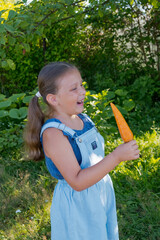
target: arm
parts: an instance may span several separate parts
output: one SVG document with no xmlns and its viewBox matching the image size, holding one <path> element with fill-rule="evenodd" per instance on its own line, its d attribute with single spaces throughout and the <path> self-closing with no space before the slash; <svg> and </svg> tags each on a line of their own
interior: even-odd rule
<svg viewBox="0 0 160 240">
<path fill-rule="evenodd" d="M 53 161 L 55 165 L 61 173 L 64 178 L 68 183 L 71 187 L 77 191 L 81 191 L 93 185 L 99 181 L 108 173 L 112 170 L 122 161 L 137 159 L 139 156 L 139 152 L 137 144 L 134 140 L 128 143 L 123 144 L 119 146 L 110 154 L 105 157 L 98 163 L 90 167 L 85 169 L 81 169 L 78 163 L 72 148 L 66 136 L 63 135 L 62 131 L 54 128 L 51 128 L 46 130 L 43 134 L 43 144 L 44 150 L 47 156 Z"/>
</svg>

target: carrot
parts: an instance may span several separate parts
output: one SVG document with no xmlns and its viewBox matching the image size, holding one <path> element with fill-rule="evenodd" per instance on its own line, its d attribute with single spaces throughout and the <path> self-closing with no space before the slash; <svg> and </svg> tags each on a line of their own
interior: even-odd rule
<svg viewBox="0 0 160 240">
<path fill-rule="evenodd" d="M 121 113 L 116 106 L 112 103 L 110 103 L 111 107 L 115 117 L 117 124 L 121 137 L 122 138 L 124 142 L 128 142 L 132 140 L 133 140 L 133 134 L 124 118 Z"/>
</svg>

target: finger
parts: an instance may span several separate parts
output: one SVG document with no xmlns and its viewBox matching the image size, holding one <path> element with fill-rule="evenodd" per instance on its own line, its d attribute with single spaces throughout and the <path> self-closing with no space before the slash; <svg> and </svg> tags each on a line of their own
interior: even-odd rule
<svg viewBox="0 0 160 240">
<path fill-rule="evenodd" d="M 134 151 L 137 151 L 138 149 L 138 145 L 134 145 L 132 147 L 131 145 L 131 149 Z"/>
<path fill-rule="evenodd" d="M 133 147 L 133 146 L 137 145 L 137 144 L 136 140 L 133 140 L 127 143 L 127 144 Z"/>
<path fill-rule="evenodd" d="M 135 147 L 135 150 L 140 150 L 138 148 L 140 147 L 137 145 L 133 146 Z"/>
<path fill-rule="evenodd" d="M 132 140 L 132 145 L 137 145 L 137 141 L 136 140 Z"/>
<path fill-rule="evenodd" d="M 138 159 L 139 157 L 139 153 L 135 154 L 134 155 L 134 159 Z"/>
<path fill-rule="evenodd" d="M 136 155 L 141 153 L 140 152 L 138 149 L 136 152 L 135 150 L 135 153 Z"/>
</svg>

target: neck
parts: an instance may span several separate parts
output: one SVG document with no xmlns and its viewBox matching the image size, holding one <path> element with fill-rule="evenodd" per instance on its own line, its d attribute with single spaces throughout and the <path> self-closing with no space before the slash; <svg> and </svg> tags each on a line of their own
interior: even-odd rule
<svg viewBox="0 0 160 240">
<path fill-rule="evenodd" d="M 76 115 L 72 115 L 70 116 L 66 115 L 68 116 L 64 115 L 66 116 L 62 115 L 57 115 L 55 113 L 53 117 L 59 119 L 62 123 L 71 128 L 76 130 L 80 130 L 83 129 L 83 121 Z"/>
</svg>

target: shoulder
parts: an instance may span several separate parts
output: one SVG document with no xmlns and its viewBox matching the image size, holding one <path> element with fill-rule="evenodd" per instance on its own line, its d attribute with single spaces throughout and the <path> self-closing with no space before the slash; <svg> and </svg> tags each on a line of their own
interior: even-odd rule
<svg viewBox="0 0 160 240">
<path fill-rule="evenodd" d="M 42 127 L 41 132 L 41 136 L 43 139 L 43 145 L 45 145 L 45 146 L 51 142 L 52 144 L 58 140 L 58 139 L 62 139 L 66 137 L 64 136 L 63 132 L 59 129 L 58 130 L 58 126 L 61 124 L 60 120 L 56 119 L 48 119 L 44 124 Z"/>
<path fill-rule="evenodd" d="M 64 137 L 63 132 L 59 129 L 52 127 L 45 129 L 45 131 L 43 133 L 43 141 L 49 139 L 54 139 L 56 137 Z"/>
<path fill-rule="evenodd" d="M 64 135 L 62 131 L 56 128 L 48 128 L 44 131 L 43 136 L 43 147 L 45 152 L 47 156 L 51 157 L 53 154 L 54 152 L 54 155 L 56 151 L 61 151 L 62 145 L 64 149 L 65 148 L 68 148 L 69 143 L 68 138 Z"/>
<path fill-rule="evenodd" d="M 60 129 L 59 129 L 59 125 L 61 125 L 62 124 L 60 120 L 54 118 L 50 119 L 46 120 L 46 121 L 43 125 L 41 129 L 40 135 L 40 139 L 42 142 L 42 137 L 44 140 L 44 136 L 49 136 L 55 134 L 53 133 L 57 134 L 56 133 L 61 131 L 56 131 L 56 129 L 57 129 L 62 130 Z M 53 129 L 55 130 L 52 130 Z"/>
<path fill-rule="evenodd" d="M 62 142 L 67 139 L 67 138 L 66 134 L 65 136 L 62 130 L 54 127 L 52 127 L 45 129 L 45 131 L 43 133 L 43 146 L 46 142 L 48 144 L 50 141 L 53 145 L 53 143 L 56 144 Z"/>
</svg>

